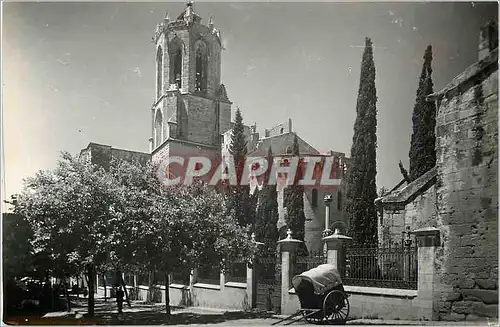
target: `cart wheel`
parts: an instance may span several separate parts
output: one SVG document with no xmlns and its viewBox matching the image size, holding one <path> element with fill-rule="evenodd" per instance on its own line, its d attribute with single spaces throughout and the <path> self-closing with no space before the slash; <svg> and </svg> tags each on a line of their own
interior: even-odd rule
<svg viewBox="0 0 500 327">
<path fill-rule="evenodd" d="M 331 324 L 345 324 L 348 316 L 350 307 L 347 294 L 345 292 L 338 290 L 333 290 L 325 297 L 323 305 L 324 318 L 326 323 Z"/>
</svg>

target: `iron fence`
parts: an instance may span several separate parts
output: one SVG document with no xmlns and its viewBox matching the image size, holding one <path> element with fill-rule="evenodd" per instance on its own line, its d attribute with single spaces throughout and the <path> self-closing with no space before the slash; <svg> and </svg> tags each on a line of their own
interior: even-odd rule
<svg viewBox="0 0 500 327">
<path fill-rule="evenodd" d="M 197 282 L 200 283 L 211 284 L 216 285 L 220 285 L 220 266 L 215 264 L 207 264 L 199 266 L 198 271 Z"/>
<path fill-rule="evenodd" d="M 170 284 L 176 284 L 185 285 L 189 285 L 190 276 L 190 272 L 188 271 L 175 271 L 171 274 L 170 279 Z"/>
<path fill-rule="evenodd" d="M 417 259 L 417 247 L 406 247 L 384 248 L 346 248 L 346 267 L 343 278 L 343 283 L 347 285 L 388 288 L 411 289 L 417 289 L 417 278 L 418 274 Z"/>
<path fill-rule="evenodd" d="M 319 251 L 317 252 L 309 252 L 309 256 L 297 256 L 296 259 L 294 275 L 298 275 L 306 271 L 326 263 L 326 257 L 323 251 Z"/>
<path fill-rule="evenodd" d="M 227 280 L 225 281 L 231 282 L 247 283 L 247 266 L 246 262 L 241 261 L 237 261 L 233 263 L 232 263 L 229 268 L 227 272 Z"/>
<path fill-rule="evenodd" d="M 275 255 L 270 257 L 257 257 L 253 266 L 256 272 L 257 281 L 263 284 L 268 284 L 272 285 L 276 283 L 281 277 L 280 262 Z"/>
</svg>

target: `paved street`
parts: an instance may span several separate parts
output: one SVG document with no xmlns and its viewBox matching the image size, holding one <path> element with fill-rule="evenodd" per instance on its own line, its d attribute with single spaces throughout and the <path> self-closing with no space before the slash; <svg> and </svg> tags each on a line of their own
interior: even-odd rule
<svg viewBox="0 0 500 327">
<path fill-rule="evenodd" d="M 16 319 L 15 324 L 34 325 L 45 325 L 49 324 L 66 325 L 166 325 L 189 326 L 206 326 L 210 324 L 221 326 L 268 326 L 285 316 L 271 316 L 264 313 L 249 313 L 220 309 L 192 307 L 188 308 L 172 308 L 172 318 L 167 319 L 164 313 L 164 304 L 147 304 L 140 302 L 132 302 L 132 308 L 125 305 L 123 314 L 119 318 L 116 309 L 116 303 L 111 299 L 105 302 L 102 298 L 96 299 L 95 318 L 91 319 L 83 318 L 87 311 L 85 299 L 75 299 L 71 312 L 53 312 L 46 314 L 42 317 L 25 317 Z M 498 325 L 498 320 L 478 322 L 437 322 L 368 319 L 355 319 L 347 322 L 348 325 L 415 325 L 438 326 L 489 326 Z M 312 326 L 304 322 L 297 322 L 292 326 Z"/>
</svg>

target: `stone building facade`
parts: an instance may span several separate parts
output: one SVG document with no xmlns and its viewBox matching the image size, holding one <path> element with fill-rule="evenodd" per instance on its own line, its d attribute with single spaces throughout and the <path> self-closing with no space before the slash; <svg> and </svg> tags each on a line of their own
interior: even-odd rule
<svg viewBox="0 0 500 327">
<path fill-rule="evenodd" d="M 103 167 L 106 169 L 108 169 L 112 159 L 117 159 L 132 162 L 137 162 L 144 165 L 149 162 L 151 158 L 151 154 L 149 153 L 140 152 L 127 150 L 114 148 L 112 146 L 99 144 L 91 142 L 86 148 L 81 150 L 79 157 L 82 160 L 86 160 L 92 163 Z"/>
<path fill-rule="evenodd" d="M 498 318 L 498 65 L 498 29 L 495 23 L 491 23 L 481 31 L 479 51 L 479 61 L 468 68 L 441 91 L 430 96 L 428 100 L 435 101 L 438 107 L 436 129 L 437 173 L 436 191 L 437 195 L 437 214 L 436 227 L 440 230 L 441 244 L 437 254 L 437 283 L 434 287 L 434 298 L 437 308 L 436 317 L 440 319 L 474 319 L 479 316 Z"/>
<path fill-rule="evenodd" d="M 479 46 L 479 60 L 450 82 L 444 89 L 429 96 L 428 101 L 436 102 L 436 166 L 414 182 L 399 188 L 376 200 L 379 208 L 379 240 L 381 247 L 401 243 L 402 232 L 432 227 L 440 231 L 440 243 L 436 251 L 433 275 L 435 280 L 432 286 L 433 320 L 474 320 L 484 317 L 498 318 L 498 31 L 495 23 L 490 23 L 481 31 Z"/>
<path fill-rule="evenodd" d="M 158 24 L 153 40 L 156 45 L 156 97 L 151 109 L 152 127 L 152 134 L 150 140 L 150 147 L 152 154 L 152 160 L 156 162 L 174 153 L 179 156 L 181 152 L 189 151 L 191 156 L 200 151 L 216 154 L 220 153 L 221 135 L 230 129 L 231 113 L 231 102 L 227 97 L 226 89 L 221 82 L 221 55 L 222 47 L 220 33 L 214 26 L 212 20 L 207 25 L 201 24 L 201 18 L 194 10 L 192 3 L 188 3 L 187 7 L 175 20 L 171 21 L 167 13 L 162 23 Z"/>
</svg>

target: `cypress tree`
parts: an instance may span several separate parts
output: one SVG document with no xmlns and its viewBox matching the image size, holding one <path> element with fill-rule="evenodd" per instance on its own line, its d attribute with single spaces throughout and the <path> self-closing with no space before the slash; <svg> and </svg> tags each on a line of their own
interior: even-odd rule
<svg viewBox="0 0 500 327">
<path fill-rule="evenodd" d="M 361 66 L 361 71 L 356 110 L 357 114 L 354 127 L 353 142 L 351 152 L 350 164 L 346 178 L 346 201 L 345 205 L 348 222 L 348 230 L 349 236 L 353 237 L 353 243 L 358 245 L 373 246 L 377 245 L 377 211 L 374 201 L 377 197 L 376 178 L 376 156 L 377 138 L 376 133 L 377 121 L 376 117 L 377 113 L 376 105 L 377 99 L 375 83 L 375 67 L 373 57 L 372 40 L 366 37 Z"/>
<path fill-rule="evenodd" d="M 247 154 L 247 142 L 244 133 L 243 117 L 239 108 L 238 107 L 235 116 L 235 123 L 232 130 L 229 152 L 233 156 L 237 181 L 237 186 L 232 185 L 228 187 L 229 191 L 229 209 L 233 210 L 236 219 L 240 226 L 248 226 L 253 224 L 254 220 L 254 211 L 251 204 L 249 185 L 241 185 L 241 180 L 246 176 L 242 176 Z"/>
<path fill-rule="evenodd" d="M 300 180 L 302 171 L 300 161 L 293 184 L 286 187 L 285 190 L 285 205 L 287 209 L 287 214 L 286 221 L 287 227 L 291 230 L 293 238 L 304 241 L 305 232 L 305 219 L 303 198 L 304 188 L 303 186 L 298 184 L 298 180 Z M 292 149 L 292 156 L 300 158 L 299 153 L 299 148 L 297 136 L 295 134 Z"/>
<path fill-rule="evenodd" d="M 269 147 L 267 159 L 268 165 L 269 163 L 268 169 L 264 176 L 262 189 L 258 194 L 258 206 L 256 216 L 256 224 L 255 229 L 256 239 L 264 243 L 264 251 L 267 255 L 271 256 L 275 255 L 278 238 L 278 231 L 277 227 L 278 217 L 278 206 L 276 184 L 269 185 L 269 176 L 271 171 L 273 158 L 271 148 Z"/>
<path fill-rule="evenodd" d="M 433 102 L 427 102 L 426 97 L 433 92 L 432 71 L 431 65 L 432 61 L 432 46 L 428 44 L 424 57 L 424 61 L 417 91 L 415 107 L 414 105 L 412 120 L 413 124 L 413 132 L 411 138 L 411 142 L 409 154 L 410 164 L 409 170 L 410 179 L 413 181 L 435 166 L 436 162 L 436 157 L 435 144 L 436 140 L 435 136 L 436 114 L 436 108 Z"/>
</svg>

